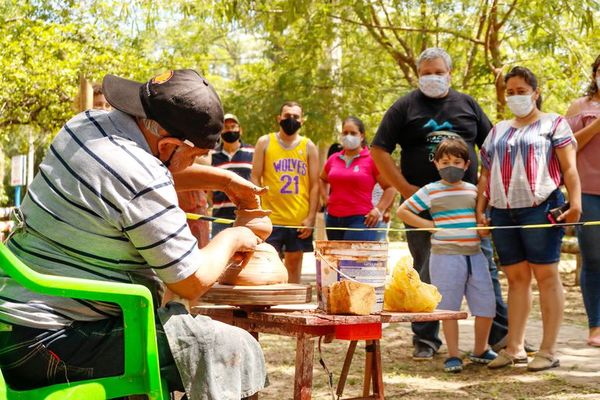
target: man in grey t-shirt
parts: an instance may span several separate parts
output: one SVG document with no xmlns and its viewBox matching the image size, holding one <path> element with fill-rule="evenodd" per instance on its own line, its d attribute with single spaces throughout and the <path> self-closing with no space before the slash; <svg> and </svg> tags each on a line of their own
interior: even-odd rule
<svg viewBox="0 0 600 400">
<path fill-rule="evenodd" d="M 186 224 L 186 215 L 178 206 L 174 183 L 186 190 L 202 188 L 224 190 L 235 204 L 245 198 L 254 201 L 264 190 L 228 171 L 207 166 L 192 165 L 195 158 L 208 152 L 217 143 L 223 123 L 223 113 L 219 97 L 209 83 L 194 70 L 175 70 L 156 76 L 144 84 L 109 75 L 103 79 L 104 95 L 114 109 L 110 112 L 89 110 L 68 121 L 54 139 L 20 209 L 21 221 L 6 244 L 15 255 L 32 268 L 42 273 L 107 281 L 144 284 L 150 288 L 158 307 L 163 285 L 182 298 L 197 299 L 214 283 L 234 253 L 246 258 L 260 241 L 247 227 L 227 228 L 201 251 Z M 123 327 L 119 309 L 114 304 L 45 296 L 28 291 L 5 274 L 0 267 L 0 321 L 13 325 L 13 331 L 0 333 L 0 366 L 9 385 L 23 389 L 56 383 L 121 374 L 123 370 Z M 258 342 L 243 330 L 200 317 L 193 318 L 180 306 L 172 304 L 156 311 L 162 323 L 157 323 L 161 370 L 171 389 L 186 390 L 189 399 L 236 399 L 251 395 L 266 386 L 266 373 L 263 355 Z"/>
</svg>

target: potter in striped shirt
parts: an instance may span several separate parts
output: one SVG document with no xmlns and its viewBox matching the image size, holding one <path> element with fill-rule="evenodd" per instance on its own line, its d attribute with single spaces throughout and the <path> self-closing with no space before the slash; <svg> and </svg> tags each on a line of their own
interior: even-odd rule
<svg viewBox="0 0 600 400">
<path fill-rule="evenodd" d="M 230 400 L 249 396 L 266 386 L 266 371 L 262 351 L 254 338 L 242 329 L 188 314 L 183 306 L 172 303 L 160 308 L 159 295 L 164 285 L 183 298 L 196 299 L 209 289 L 226 267 L 229 259 L 236 251 L 248 256 L 260 240 L 246 227 L 229 228 L 200 250 L 187 225 L 185 212 L 178 206 L 175 181 L 179 190 L 223 189 L 236 200 L 253 199 L 264 190 L 228 171 L 207 166 L 192 165 L 195 158 L 208 153 L 215 145 L 223 125 L 223 110 L 218 96 L 210 84 L 194 70 L 176 70 L 157 75 L 144 84 L 107 74 L 103 81 L 104 95 L 115 110 L 110 112 L 89 110 L 74 117 L 56 135 L 22 204 L 16 229 L 7 243 L 8 248 L 31 269 L 44 274 L 126 284 L 139 283 L 149 287 L 155 299 L 157 341 L 161 371 L 169 390 L 186 391 L 189 399 Z M 53 384 L 124 374 L 124 328 L 120 308 L 111 303 L 42 295 L 28 290 L 6 274 L 0 265 L 0 321 L 11 325 L 11 329 L 0 333 L 0 366 L 9 386 L 19 389 L 28 389 Z"/>
<path fill-rule="evenodd" d="M 80 114 L 65 124 L 51 145 L 37 175 L 30 186 L 21 208 L 22 221 L 6 245 L 26 264 L 40 272 L 63 276 L 121 282 L 156 283 L 155 287 L 160 287 L 159 280 L 168 283 L 181 281 L 195 272 L 202 261 L 194 238 L 187 227 L 185 215 L 178 205 L 171 174 L 152 153 L 134 119 L 120 110 L 109 112 L 89 111 Z M 31 292 L 3 274 L 0 269 L 0 283 L 3 287 L 0 299 L 0 320 L 40 329 L 57 329 L 69 325 L 74 321 L 93 321 L 121 314 L 120 310 L 113 304 L 42 295 Z"/>
</svg>

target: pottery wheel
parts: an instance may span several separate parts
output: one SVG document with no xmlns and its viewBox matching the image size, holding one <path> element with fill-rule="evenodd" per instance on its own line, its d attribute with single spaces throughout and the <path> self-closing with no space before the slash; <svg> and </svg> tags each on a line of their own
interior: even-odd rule
<svg viewBox="0 0 600 400">
<path fill-rule="evenodd" d="M 287 283 L 285 284 L 280 284 L 253 286 L 237 286 L 217 284 L 213 285 L 199 300 L 208 303 L 241 306 L 267 306 L 285 304 L 302 304 L 310 302 L 312 293 L 310 285 L 292 284 Z"/>
</svg>

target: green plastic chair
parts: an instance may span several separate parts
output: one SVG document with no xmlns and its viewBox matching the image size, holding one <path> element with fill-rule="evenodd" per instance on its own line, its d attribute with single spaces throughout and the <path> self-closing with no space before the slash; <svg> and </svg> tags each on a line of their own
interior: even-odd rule
<svg viewBox="0 0 600 400">
<path fill-rule="evenodd" d="M 0 370 L 0 400 L 69 400 L 74 399 L 96 400 L 144 394 L 151 400 L 170 399 L 166 383 L 161 381 L 152 298 L 149 289 L 140 285 L 97 281 L 54 276 L 39 273 L 31 269 L 21 262 L 4 244 L 0 243 L 0 265 L 5 272 L 23 286 L 35 292 L 56 296 L 109 302 L 118 304 L 122 309 L 124 325 L 125 366 L 123 375 L 53 385 L 41 388 L 23 391 L 12 390 L 5 382 Z M 0 323 L 0 330 L 12 329 L 10 325 Z"/>
</svg>

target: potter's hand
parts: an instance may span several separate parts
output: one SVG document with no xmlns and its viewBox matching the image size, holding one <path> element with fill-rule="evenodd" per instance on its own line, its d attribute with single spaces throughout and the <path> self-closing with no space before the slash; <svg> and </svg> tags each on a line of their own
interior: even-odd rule
<svg viewBox="0 0 600 400">
<path fill-rule="evenodd" d="M 260 208 L 260 201 L 258 196 L 262 195 L 267 192 L 268 188 L 266 187 L 260 187 L 255 185 L 249 181 L 233 173 L 231 179 L 229 182 L 224 188 L 223 190 L 229 198 L 238 208 L 245 209 L 255 209 Z"/>
<path fill-rule="evenodd" d="M 230 260 L 230 263 L 244 267 L 247 265 L 251 258 L 254 253 L 255 252 L 237 252 L 235 253 L 234 253 Z"/>
<path fill-rule="evenodd" d="M 224 231 L 231 235 L 232 239 L 235 240 L 235 252 L 231 257 L 231 261 L 241 265 L 245 266 L 250 259 L 257 245 L 262 242 L 249 228 L 241 226 L 229 228 Z"/>
<path fill-rule="evenodd" d="M 235 238 L 235 252 L 253 252 L 257 245 L 263 241 L 253 233 L 251 229 L 241 226 L 229 228 L 227 230 L 233 233 L 232 237 Z"/>
<path fill-rule="evenodd" d="M 307 218 L 303 220 L 301 224 L 304 228 L 299 228 L 298 231 L 298 238 L 303 239 L 309 238 L 311 234 L 314 226 L 315 218 L 316 217 L 307 217 Z"/>
</svg>

